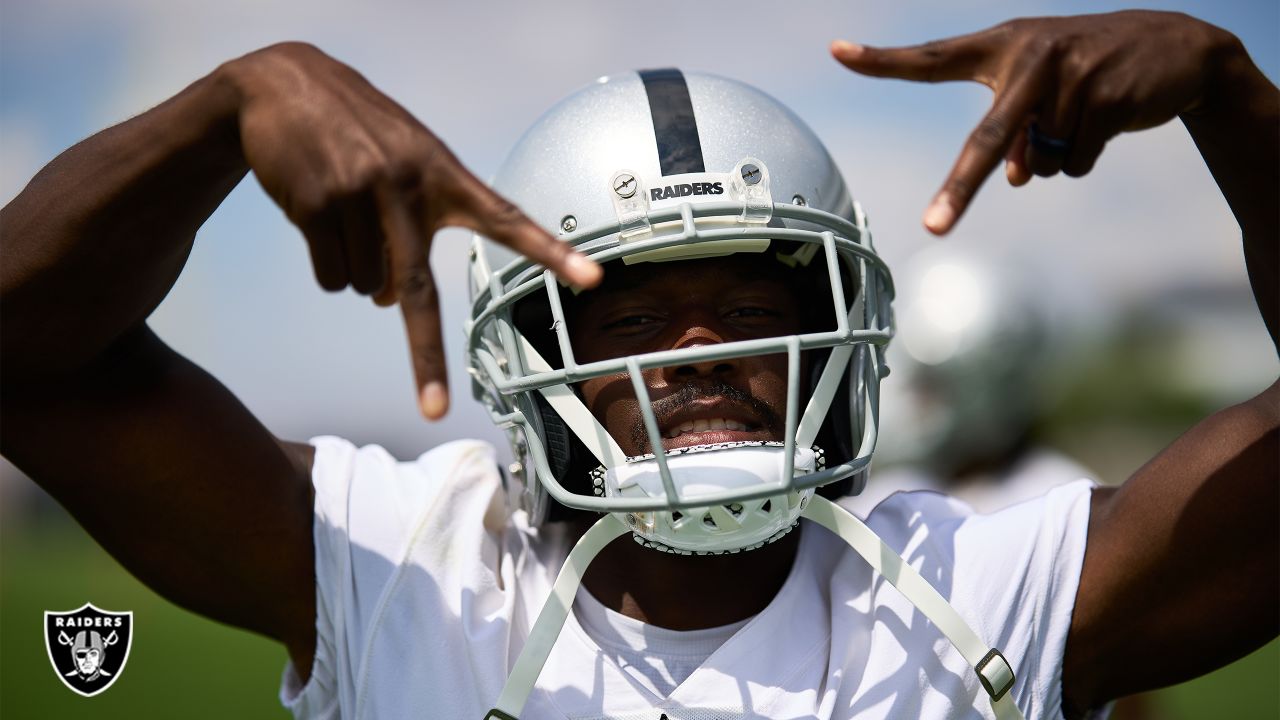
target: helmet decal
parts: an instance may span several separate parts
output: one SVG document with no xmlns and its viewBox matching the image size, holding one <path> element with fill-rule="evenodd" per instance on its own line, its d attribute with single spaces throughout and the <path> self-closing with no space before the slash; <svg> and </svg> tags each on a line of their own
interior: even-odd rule
<svg viewBox="0 0 1280 720">
<path fill-rule="evenodd" d="M 662 176 L 705 172 L 705 166 L 697 125 L 686 81 L 682 72 L 674 68 L 639 71 L 648 100 L 657 146 Z"/>
</svg>

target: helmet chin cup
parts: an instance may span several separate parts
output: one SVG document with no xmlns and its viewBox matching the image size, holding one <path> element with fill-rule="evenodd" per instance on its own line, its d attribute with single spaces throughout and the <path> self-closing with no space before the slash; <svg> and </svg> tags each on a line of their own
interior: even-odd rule
<svg viewBox="0 0 1280 720">
<path fill-rule="evenodd" d="M 613 513 L 631 529 L 640 544 L 676 554 L 716 554 L 752 550 L 780 537 L 796 523 L 815 490 L 790 488 L 783 478 L 785 445 L 780 442 L 749 441 L 692 446 L 665 451 L 666 466 L 680 502 L 670 510 Z M 626 464 L 607 469 L 602 466 L 592 472 L 595 493 L 607 497 L 660 499 L 666 497 L 662 467 L 654 454 L 630 459 Z M 797 447 L 794 452 L 793 476 L 801 476 L 822 469 L 822 450 Z M 698 500 L 761 487 L 779 487 L 779 493 L 732 500 L 727 503 L 702 503 Z"/>
</svg>

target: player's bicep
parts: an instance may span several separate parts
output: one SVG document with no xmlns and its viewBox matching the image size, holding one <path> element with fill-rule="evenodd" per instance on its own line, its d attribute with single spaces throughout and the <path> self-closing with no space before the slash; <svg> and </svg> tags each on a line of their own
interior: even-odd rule
<svg viewBox="0 0 1280 720">
<path fill-rule="evenodd" d="M 1180 682 L 1220 667 L 1265 643 L 1278 633 L 1275 609 L 1280 600 L 1280 542 L 1275 508 L 1280 504 L 1280 439 L 1280 386 L 1278 382 L 1254 399 L 1219 412 L 1195 426 L 1149 462 L 1118 489 L 1099 491 L 1093 502 L 1087 546 L 1066 655 L 1063 690 L 1083 706 L 1149 688 Z"/>
<path fill-rule="evenodd" d="M 193 611 L 285 641 L 295 655 L 314 641 L 314 581 L 309 448 L 277 441 L 221 383 L 175 352 L 144 327 L 116 343 L 93 367 L 71 378 L 6 388 L 3 399 L 3 453 L 49 492 L 122 564 L 160 594 Z"/>
</svg>

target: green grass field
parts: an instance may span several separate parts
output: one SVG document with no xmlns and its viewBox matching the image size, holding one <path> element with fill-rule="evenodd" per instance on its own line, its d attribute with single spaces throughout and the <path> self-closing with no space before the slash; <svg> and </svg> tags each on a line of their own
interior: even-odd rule
<svg viewBox="0 0 1280 720">
<path fill-rule="evenodd" d="M 57 520 L 36 526 L 8 522 L 0 531 L 0 716 L 3 720 L 195 718 L 285 719 L 291 717 L 275 699 L 286 653 L 275 642 L 201 618 L 166 602 L 132 577 L 75 525 Z M 43 646 L 43 611 L 76 609 L 88 600 L 105 610 L 134 611 L 134 636 L 128 662 L 117 682 L 103 694 L 87 699 L 68 690 L 54 674 Z"/>
<path fill-rule="evenodd" d="M 200 618 L 176 607 L 147 590 L 74 525 L 57 517 L 37 522 L 7 522 L 0 529 L 0 720 L 94 719 L 201 718 L 273 719 L 289 718 L 275 697 L 285 657 L 283 650 L 268 640 Z M 119 680 L 103 694 L 89 699 L 73 694 L 54 676 L 43 646 L 43 611 L 75 609 L 88 600 L 107 610 L 133 610 L 136 631 L 128 663 Z M 1230 667 L 1199 680 L 1159 692 L 1152 697 L 1157 719 L 1178 720 L 1230 718 L 1234 720 L 1273 720 L 1280 717 L 1280 645 L 1275 642 Z"/>
</svg>

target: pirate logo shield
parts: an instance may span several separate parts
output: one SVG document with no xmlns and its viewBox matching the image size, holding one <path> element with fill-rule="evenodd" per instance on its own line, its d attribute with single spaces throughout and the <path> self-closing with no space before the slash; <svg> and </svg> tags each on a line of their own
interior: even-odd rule
<svg viewBox="0 0 1280 720">
<path fill-rule="evenodd" d="M 45 611 L 44 616 L 44 631 L 47 651 L 54 670 L 63 683 L 73 691 L 86 697 L 92 697 L 104 691 L 116 681 L 123 670 L 131 647 L 132 612 L 109 612 L 87 603 L 77 610 L 60 612 Z"/>
</svg>

